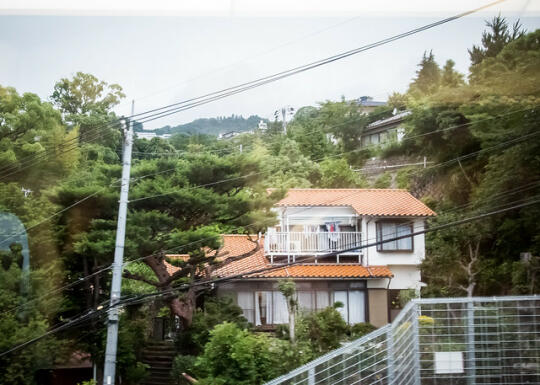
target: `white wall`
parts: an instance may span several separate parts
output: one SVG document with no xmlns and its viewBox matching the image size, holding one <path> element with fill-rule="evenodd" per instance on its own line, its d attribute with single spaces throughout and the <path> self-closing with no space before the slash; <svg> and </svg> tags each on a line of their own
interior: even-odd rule
<svg viewBox="0 0 540 385">
<path fill-rule="evenodd" d="M 389 289 L 418 289 L 421 278 L 420 269 L 416 266 L 390 265 L 389 268 L 393 272 L 394 276 L 390 283 Z"/>
</svg>

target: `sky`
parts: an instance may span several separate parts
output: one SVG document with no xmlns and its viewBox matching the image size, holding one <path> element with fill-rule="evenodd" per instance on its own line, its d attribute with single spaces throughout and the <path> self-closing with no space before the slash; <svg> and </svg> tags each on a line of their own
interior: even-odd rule
<svg viewBox="0 0 540 385">
<path fill-rule="evenodd" d="M 118 114 L 129 115 L 131 100 L 135 100 L 135 111 L 140 112 L 194 97 L 298 66 L 379 40 L 488 3 L 476 0 L 447 2 L 414 0 L 409 2 L 381 1 L 375 4 L 342 0 L 284 2 L 226 0 L 173 2 L 168 0 L 140 1 L 106 1 L 0 0 L 0 85 L 16 87 L 19 93 L 32 92 L 47 100 L 56 82 L 79 71 L 90 73 L 107 82 L 121 84 L 126 95 L 125 101 L 115 109 Z M 394 91 L 404 92 L 413 76 L 424 51 L 432 50 L 440 64 L 451 58 L 460 72 L 466 73 L 469 65 L 467 49 L 480 42 L 486 20 L 501 12 L 511 23 L 519 17 L 525 29 L 532 31 L 540 27 L 540 0 L 508 0 L 487 10 L 319 68 L 240 94 L 151 122 L 145 129 L 186 123 L 197 118 L 235 115 L 273 117 L 275 110 L 285 105 L 297 108 L 326 100 L 351 99 L 367 95 L 383 101 Z"/>
</svg>

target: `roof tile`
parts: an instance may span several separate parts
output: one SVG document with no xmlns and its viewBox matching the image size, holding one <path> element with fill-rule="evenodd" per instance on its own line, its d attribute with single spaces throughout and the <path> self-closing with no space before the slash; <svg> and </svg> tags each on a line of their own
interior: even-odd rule
<svg viewBox="0 0 540 385">
<path fill-rule="evenodd" d="M 347 206 L 351 207 L 360 215 L 387 216 L 434 216 L 437 214 L 419 200 L 412 196 L 407 190 L 401 189 L 289 189 L 287 195 L 275 205 L 278 206 L 300 206 L 304 207 L 315 206 Z"/>
</svg>

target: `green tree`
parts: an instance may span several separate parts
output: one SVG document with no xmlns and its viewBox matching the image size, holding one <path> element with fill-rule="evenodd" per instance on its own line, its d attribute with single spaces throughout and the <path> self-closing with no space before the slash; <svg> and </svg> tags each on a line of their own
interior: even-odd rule
<svg viewBox="0 0 540 385">
<path fill-rule="evenodd" d="M 350 188 L 365 187 L 366 183 L 361 178 L 357 172 L 353 171 L 344 158 L 328 158 L 320 163 L 320 171 L 321 175 L 320 180 L 317 185 L 322 188 Z"/>
<path fill-rule="evenodd" d="M 77 72 L 72 79 L 63 78 L 55 84 L 51 99 L 63 114 L 67 122 L 79 128 L 79 139 L 80 143 L 95 142 L 115 147 L 120 141 L 119 124 L 112 124 L 117 118 L 112 111 L 113 107 L 119 104 L 121 99 L 125 97 L 121 87 L 117 84 L 110 84 L 97 78 L 93 75 L 81 72 Z"/>
<path fill-rule="evenodd" d="M 23 272 L 21 268 L 21 260 L 17 255 L 18 248 L 13 244 L 10 251 L 0 250 L 0 258 L 2 262 L 0 269 L 0 306 L 3 310 L 0 316 L 0 352 L 4 352 L 22 343 L 42 335 L 48 330 L 54 306 L 50 308 L 41 304 L 28 302 L 28 295 L 36 295 L 52 288 L 47 283 L 47 275 L 52 271 L 43 269 L 34 269 L 28 274 L 31 290 L 28 294 L 22 294 Z M 0 357 L 0 383 L 7 385 L 15 385 L 38 384 L 37 380 L 34 376 L 38 369 L 52 365 L 58 354 L 59 345 L 52 337 L 48 337 L 34 344 Z"/>
<path fill-rule="evenodd" d="M 456 87 L 464 84 L 463 75 L 458 72 L 454 69 L 455 63 L 452 59 L 448 59 L 445 64 L 442 70 L 441 83 L 442 86 L 455 88 Z"/>
<path fill-rule="evenodd" d="M 508 43 L 522 37 L 525 33 L 518 19 L 510 28 L 505 18 L 498 15 L 490 21 L 486 21 L 486 26 L 490 28 L 482 34 L 481 46 L 473 45 L 472 49 L 468 50 L 472 67 L 480 63 L 485 59 L 490 57 L 493 58 L 497 56 Z"/>
<path fill-rule="evenodd" d="M 363 131 L 369 120 L 368 117 L 360 112 L 356 101 L 347 101 L 343 98 L 338 102 L 334 102 L 328 101 L 321 103 L 318 116 L 319 124 L 338 141 L 338 151 L 343 152 L 345 157 L 350 164 L 357 165 L 361 165 L 366 155 L 360 151 L 360 139 Z"/>
<path fill-rule="evenodd" d="M 420 70 L 417 70 L 416 75 L 409 87 L 409 93 L 417 97 L 431 94 L 437 91 L 440 85 L 441 79 L 441 71 L 439 65 L 436 63 L 434 55 L 431 50 L 428 54 L 425 50 L 421 61 L 418 66 Z"/>
<path fill-rule="evenodd" d="M 297 295 L 296 290 L 296 283 L 291 279 L 286 280 L 280 280 L 278 283 L 278 288 L 285 298 L 286 299 L 289 318 L 289 340 L 293 345 L 295 342 L 295 319 L 298 307 Z"/>
<path fill-rule="evenodd" d="M 77 134 L 76 130 L 68 131 L 62 123 L 61 115 L 56 111 L 50 103 L 41 101 L 37 95 L 29 93 L 19 95 L 14 88 L 6 88 L 0 87 L 0 171 L 4 181 L 18 181 L 23 187 L 35 190 L 39 190 L 47 186 L 52 185 L 60 178 L 64 177 L 77 165 L 78 155 L 77 148 L 73 146 L 73 139 Z"/>
</svg>

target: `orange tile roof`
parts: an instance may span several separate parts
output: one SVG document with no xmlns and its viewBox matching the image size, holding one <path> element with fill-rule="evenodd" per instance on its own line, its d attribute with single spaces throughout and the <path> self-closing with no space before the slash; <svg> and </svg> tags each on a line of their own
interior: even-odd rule
<svg viewBox="0 0 540 385">
<path fill-rule="evenodd" d="M 368 267 L 357 264 L 309 264 L 305 263 L 296 265 L 283 267 L 276 267 L 276 269 L 254 274 L 246 274 L 245 278 L 284 278 L 288 277 L 295 278 L 388 278 L 393 277 L 393 274 L 387 266 L 370 266 Z M 218 277 L 226 277 L 272 267 L 272 266 L 264 254 L 264 237 L 259 240 L 260 246 L 259 250 L 248 256 L 232 262 L 217 269 L 213 272 L 213 276 Z M 223 246 L 220 251 L 218 259 L 239 256 L 254 250 L 256 246 L 244 235 L 223 235 Z M 166 262 L 168 272 L 171 274 L 180 269 Z M 179 255 L 166 255 L 170 258 L 185 258 L 184 254 Z"/>
<path fill-rule="evenodd" d="M 242 272 L 254 270 L 254 269 L 264 267 L 265 263 L 270 265 L 264 255 L 263 237 L 259 242 L 261 247 L 257 252 L 249 257 L 241 259 L 226 265 L 214 271 L 214 275 L 223 276 L 237 274 Z M 256 244 L 249 240 L 248 235 L 226 234 L 222 236 L 223 245 L 219 251 L 218 261 L 231 257 L 239 256 L 251 252 L 256 248 Z M 189 258 L 189 254 L 171 254 L 166 257 L 172 259 L 184 259 Z M 167 271 L 171 275 L 180 269 L 180 268 L 166 262 Z M 212 250 L 207 254 L 210 256 L 214 255 L 216 251 Z M 250 237 L 254 240 L 258 239 L 255 234 Z"/>
<path fill-rule="evenodd" d="M 370 266 L 368 267 L 357 264 L 300 264 L 285 267 L 249 276 L 249 277 L 266 278 L 355 278 L 390 278 L 394 275 L 387 266 Z"/>
<path fill-rule="evenodd" d="M 286 196 L 275 205 L 278 206 L 347 206 L 352 207 L 359 215 L 388 216 L 433 216 L 437 214 L 419 200 L 412 196 L 407 190 L 401 189 L 289 189 Z"/>
</svg>

